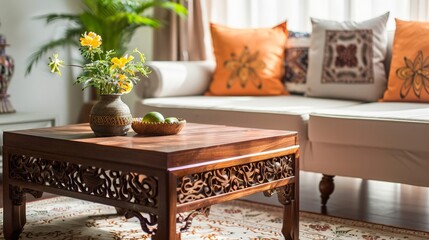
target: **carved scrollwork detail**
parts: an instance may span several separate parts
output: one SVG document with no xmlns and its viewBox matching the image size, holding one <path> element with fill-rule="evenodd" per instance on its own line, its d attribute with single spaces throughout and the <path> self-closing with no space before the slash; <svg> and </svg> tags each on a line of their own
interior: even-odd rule
<svg viewBox="0 0 429 240">
<path fill-rule="evenodd" d="M 295 184 L 293 183 L 288 185 L 287 185 L 277 188 L 276 189 L 278 196 L 278 200 L 281 204 L 286 205 L 290 204 L 293 199 L 294 201 L 295 195 Z"/>
<path fill-rule="evenodd" d="M 266 197 L 270 197 L 276 193 L 278 194 L 278 199 L 281 204 L 286 205 L 291 203 L 295 196 L 295 187 L 294 183 L 284 186 L 273 189 L 270 189 L 263 192 Z"/>
<path fill-rule="evenodd" d="M 259 161 L 231 167 L 212 170 L 188 175 L 178 178 L 178 182 L 177 193 L 178 203 L 185 203 L 214 196 L 216 196 L 235 191 L 277 180 L 284 179 L 295 175 L 295 155 L 291 154 L 285 156 Z"/>
<path fill-rule="evenodd" d="M 9 189 L 10 193 L 10 197 L 12 201 L 13 205 L 22 205 L 26 200 L 26 198 L 24 192 L 22 188 L 17 186 L 11 186 Z"/>
<path fill-rule="evenodd" d="M 133 203 L 154 208 L 158 206 L 158 178 L 154 176 L 149 176 L 142 174 L 113 170 L 109 170 L 97 167 L 45 159 L 22 155 L 10 155 L 9 163 L 9 178 L 16 180 L 37 184 L 70 191 L 83 193 L 91 195 Z"/>
<path fill-rule="evenodd" d="M 34 198 L 38 198 L 42 197 L 43 193 L 43 192 L 35 190 L 24 188 L 16 186 L 11 186 L 9 189 L 10 193 L 10 197 L 14 205 L 21 205 L 26 201 L 26 197 L 25 193 L 27 193 L 31 194 Z"/>
<path fill-rule="evenodd" d="M 27 193 L 31 194 L 34 198 L 38 199 L 36 198 L 41 198 L 43 194 L 43 192 L 35 190 L 29 189 L 25 189 L 24 187 L 23 191 L 26 193 Z"/>
<path fill-rule="evenodd" d="M 210 208 L 211 207 L 202 207 L 204 208 L 197 209 L 193 211 L 186 213 L 181 213 L 177 214 L 176 221 L 178 223 L 184 224 L 182 225 L 184 226 L 180 227 L 180 232 L 184 232 L 188 230 L 191 226 L 193 218 L 198 215 L 201 214 L 202 214 L 207 217 L 209 216 Z"/>
<path fill-rule="evenodd" d="M 128 219 L 134 217 L 138 218 L 138 219 L 140 222 L 141 227 L 143 231 L 147 233 L 152 235 L 156 234 L 157 230 L 157 229 L 153 227 L 153 226 L 157 225 L 158 221 L 158 217 L 156 214 L 150 213 L 148 218 L 144 217 L 141 213 L 136 211 L 126 210 L 125 215 L 126 218 Z"/>
<path fill-rule="evenodd" d="M 135 211 L 127 209 L 120 208 L 116 208 L 118 214 L 123 215 L 128 219 L 134 217 L 135 217 L 139 220 L 141 227 L 143 231 L 149 234 L 156 234 L 157 230 L 154 226 L 158 224 L 158 216 L 155 214 L 149 212 L 148 217 L 143 216 L 140 212 Z M 210 211 L 210 207 L 204 207 L 185 213 L 178 213 L 176 216 L 176 222 L 180 224 L 184 224 L 180 228 L 180 232 L 184 232 L 188 230 L 191 226 L 193 218 L 199 214 L 202 214 L 208 217 Z"/>
<path fill-rule="evenodd" d="M 264 196 L 269 197 L 270 197 L 275 193 L 275 189 L 271 189 L 267 190 L 263 192 Z"/>
</svg>

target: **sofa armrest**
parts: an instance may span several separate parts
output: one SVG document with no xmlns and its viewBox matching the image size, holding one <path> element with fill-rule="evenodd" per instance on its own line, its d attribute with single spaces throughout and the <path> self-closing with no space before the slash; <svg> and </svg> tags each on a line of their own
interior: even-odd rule
<svg viewBox="0 0 429 240">
<path fill-rule="evenodd" d="M 141 80 L 137 85 L 135 91 L 137 95 L 142 98 L 165 97 L 172 96 L 203 95 L 208 88 L 214 71 L 215 63 L 210 61 L 191 61 L 187 62 L 183 61 L 152 61 L 147 64 L 151 71 L 147 78 L 141 76 Z"/>
</svg>

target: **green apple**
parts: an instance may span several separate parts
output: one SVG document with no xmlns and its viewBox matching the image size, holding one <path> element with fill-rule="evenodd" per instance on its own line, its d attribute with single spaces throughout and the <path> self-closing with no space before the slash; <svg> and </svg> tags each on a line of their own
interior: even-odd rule
<svg viewBox="0 0 429 240">
<path fill-rule="evenodd" d="M 147 123 L 163 123 L 165 121 L 164 117 L 161 113 L 157 112 L 149 112 L 143 117 L 142 122 Z"/>
<path fill-rule="evenodd" d="M 179 123 L 179 120 L 175 117 L 169 117 L 165 118 L 165 123 Z"/>
</svg>

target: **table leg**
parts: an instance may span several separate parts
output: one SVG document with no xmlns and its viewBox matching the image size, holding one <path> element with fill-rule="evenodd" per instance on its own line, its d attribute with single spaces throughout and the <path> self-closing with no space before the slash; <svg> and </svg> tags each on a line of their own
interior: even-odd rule
<svg viewBox="0 0 429 240">
<path fill-rule="evenodd" d="M 18 187 L 7 184 L 5 183 L 3 193 L 4 193 L 3 202 L 4 206 L 3 225 L 4 236 L 6 240 L 12 240 L 19 239 L 19 236 L 22 231 L 24 226 L 26 222 L 26 204 L 25 193 Z"/>
<path fill-rule="evenodd" d="M 152 235 L 153 240 L 179 240 L 181 239 L 180 232 L 176 234 L 176 213 L 175 211 L 171 211 L 167 209 L 164 209 L 159 211 L 158 220 L 158 224 L 157 228 L 156 233 L 153 237 Z"/>
<path fill-rule="evenodd" d="M 155 240 L 181 240 L 180 232 L 177 234 L 176 227 L 177 201 L 177 197 L 176 192 L 177 181 L 175 176 L 168 172 L 167 174 L 159 178 L 158 186 L 169 186 L 167 187 L 158 187 L 160 201 L 158 207 L 158 224 L 156 234 L 152 238 Z"/>
<path fill-rule="evenodd" d="M 296 200 L 292 200 L 291 204 L 292 208 L 291 218 L 292 220 L 292 239 L 297 240 L 299 239 L 299 209 L 298 200 L 294 199 Z"/>
<path fill-rule="evenodd" d="M 292 212 L 292 205 L 290 204 L 286 204 L 285 206 L 284 204 L 283 220 L 282 233 L 286 240 L 292 240 L 291 231 L 292 233 L 292 218 L 291 220 Z"/>
<path fill-rule="evenodd" d="M 299 240 L 299 207 L 298 202 L 299 202 L 297 198 L 295 198 L 296 194 L 295 184 L 291 184 L 277 189 L 279 202 L 284 205 L 283 221 L 282 232 L 286 240 Z"/>
</svg>

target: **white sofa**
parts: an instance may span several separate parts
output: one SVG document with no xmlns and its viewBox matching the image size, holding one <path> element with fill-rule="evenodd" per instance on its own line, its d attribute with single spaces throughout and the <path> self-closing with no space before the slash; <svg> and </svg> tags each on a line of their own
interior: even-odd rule
<svg viewBox="0 0 429 240">
<path fill-rule="evenodd" d="M 319 185 L 322 195 L 322 202 L 324 206 L 334 189 L 333 176 L 343 176 L 385 181 L 429 187 L 429 103 L 377 102 L 366 103 L 362 102 L 332 99 L 312 98 L 298 95 L 253 97 L 249 96 L 226 97 L 204 96 L 210 82 L 214 69 L 214 62 L 151 62 L 152 74 L 137 85 L 136 91 L 141 98 L 137 101 L 134 114 L 139 117 L 150 111 L 158 111 L 167 116 L 176 116 L 184 118 L 190 122 L 232 125 L 237 126 L 298 131 L 300 144 L 300 170 L 322 173 L 323 177 Z"/>
</svg>

